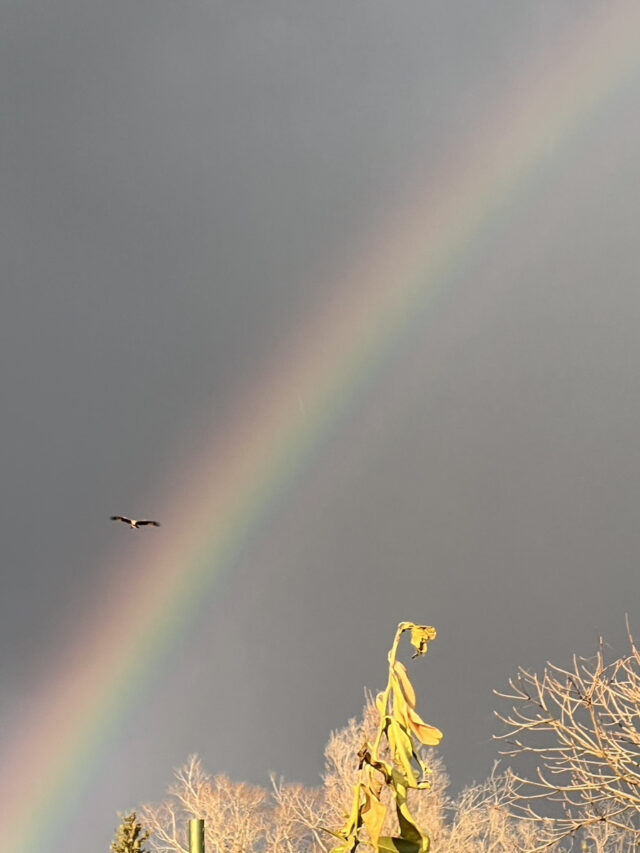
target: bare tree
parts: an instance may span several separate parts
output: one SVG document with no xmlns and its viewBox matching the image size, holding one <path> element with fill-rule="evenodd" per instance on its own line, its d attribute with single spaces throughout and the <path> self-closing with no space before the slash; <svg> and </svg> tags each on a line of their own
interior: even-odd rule
<svg viewBox="0 0 640 853">
<path fill-rule="evenodd" d="M 205 819 L 206 849 L 212 853 L 252 853 L 264 845 L 269 825 L 268 792 L 263 788 L 242 783 L 234 783 L 222 775 L 211 778 L 203 769 L 200 760 L 192 755 L 184 767 L 176 772 L 176 780 L 169 790 L 170 798 L 158 806 L 144 806 L 141 810 L 145 820 L 145 824 L 152 832 L 149 842 L 157 853 L 188 853 L 187 826 L 189 818 L 201 818 Z"/>
<path fill-rule="evenodd" d="M 496 714 L 508 729 L 498 737 L 509 742 L 505 754 L 531 756 L 537 765 L 533 778 L 516 775 L 512 801 L 516 813 L 538 825 L 538 842 L 533 851 L 547 850 L 560 840 L 579 836 L 588 851 L 623 851 L 635 849 L 640 841 L 640 655 L 629 632 L 630 654 L 606 664 L 602 640 L 597 655 L 591 658 L 574 657 L 570 670 L 548 664 L 541 676 L 523 669 L 510 682 L 511 692 L 496 694 L 515 703 L 509 712 Z"/>
<path fill-rule="evenodd" d="M 325 800 L 324 791 L 318 788 L 307 788 L 300 784 L 287 784 L 272 777 L 274 807 L 266 838 L 268 852 L 273 853 L 327 853 L 333 846 L 331 837 L 326 830 L 332 823 L 331 811 Z"/>
<path fill-rule="evenodd" d="M 449 807 L 450 817 L 445 830 L 444 844 L 441 849 L 451 853 L 473 853 L 478 850 L 484 853 L 512 853 L 534 849 L 539 841 L 541 827 L 515 816 L 511 810 L 511 804 L 517 791 L 518 783 L 510 771 L 498 773 L 496 765 L 487 780 L 464 789 Z M 562 853 L 563 847 L 553 844 L 551 848 L 555 853 Z"/>
<path fill-rule="evenodd" d="M 579 849 L 585 853 L 630 853 L 639 849 L 637 843 L 629 832 L 621 830 L 604 821 L 583 828 L 580 833 L 581 845 Z"/>
</svg>

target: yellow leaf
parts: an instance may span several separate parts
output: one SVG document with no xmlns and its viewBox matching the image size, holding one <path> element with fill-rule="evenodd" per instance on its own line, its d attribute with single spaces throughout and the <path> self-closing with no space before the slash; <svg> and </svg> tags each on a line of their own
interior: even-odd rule
<svg viewBox="0 0 640 853">
<path fill-rule="evenodd" d="M 393 697 L 393 702 L 392 717 L 402 724 L 408 727 L 408 704 L 395 670 L 391 671 L 391 681 Z"/>
<path fill-rule="evenodd" d="M 381 832 L 386 815 L 387 808 L 375 795 L 370 789 L 364 789 L 365 800 L 361 812 L 363 822 L 367 829 L 373 846 L 377 846 L 379 837 Z"/>
<path fill-rule="evenodd" d="M 380 837 L 377 849 L 378 853 L 423 853 L 424 849 L 420 844 L 397 837 Z"/>
<path fill-rule="evenodd" d="M 440 730 L 424 722 L 412 707 L 407 707 L 407 711 L 409 726 L 411 730 L 422 744 L 428 746 L 437 746 L 442 740 L 443 734 Z"/>
<path fill-rule="evenodd" d="M 397 798 L 397 815 L 400 829 L 401 837 L 421 844 L 425 836 L 423 832 L 418 827 L 414 819 L 409 810 L 407 801 L 403 798 Z"/>
<path fill-rule="evenodd" d="M 435 628 L 428 626 L 422 626 L 414 625 L 411 629 L 411 642 L 416 650 L 414 657 L 424 655 L 427 653 L 428 647 L 428 641 L 434 640 L 437 635 Z"/>
<path fill-rule="evenodd" d="M 390 720 L 387 731 L 388 735 L 389 744 L 391 748 L 394 760 L 402 769 L 409 784 L 413 787 L 417 787 L 418 779 L 412 764 L 413 748 L 411 740 L 405 728 L 399 724 L 396 720 Z"/>
<path fill-rule="evenodd" d="M 432 786 L 429 778 L 433 773 L 422 757 L 419 750 L 414 753 L 414 758 L 420 768 L 421 776 L 416 787 L 423 790 L 429 790 Z"/>
<path fill-rule="evenodd" d="M 394 667 L 394 674 L 396 675 L 398 683 L 408 704 L 415 708 L 416 705 L 416 695 L 412 684 L 410 680 L 405 666 L 400 662 L 396 660 Z"/>
<path fill-rule="evenodd" d="M 324 832 L 343 842 L 345 840 L 343 836 L 336 832 L 322 825 L 318 825 L 318 828 Z M 339 848 L 334 848 L 335 850 Z"/>
<path fill-rule="evenodd" d="M 418 827 L 409 810 L 407 799 L 408 789 L 401 783 L 397 783 L 394 789 L 393 793 L 396 804 L 396 810 L 400 831 L 400 837 L 407 841 L 418 845 L 419 853 L 427 853 L 430 846 L 430 840 L 427 834 Z"/>
</svg>

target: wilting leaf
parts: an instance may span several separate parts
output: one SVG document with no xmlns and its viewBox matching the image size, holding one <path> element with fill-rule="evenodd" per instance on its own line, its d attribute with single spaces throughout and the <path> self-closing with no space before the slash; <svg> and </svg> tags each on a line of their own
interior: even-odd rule
<svg viewBox="0 0 640 853">
<path fill-rule="evenodd" d="M 401 724 L 408 728 L 408 712 L 409 706 L 406 698 L 396 674 L 393 670 L 391 676 L 391 683 L 393 690 L 393 699 L 392 716 Z"/>
<path fill-rule="evenodd" d="M 418 785 L 418 779 L 412 764 L 413 750 L 412 742 L 405 728 L 400 723 L 393 719 L 389 719 L 387 729 L 387 733 L 394 760 L 402 769 L 406 777 L 409 784 L 414 787 Z"/>
<path fill-rule="evenodd" d="M 397 837 L 390 837 L 380 837 L 377 848 L 378 853 L 423 853 L 424 849 L 428 850 L 428 845 L 425 849 L 418 843 Z"/>
<path fill-rule="evenodd" d="M 334 849 L 331 853 L 345 853 L 345 851 L 353 850 L 357 847 L 358 841 L 358 833 L 362 823 L 361 802 L 362 782 L 358 782 L 354 787 L 354 797 L 350 814 L 344 827 L 340 833 L 340 837 L 345 839 L 346 843 Z"/>
<path fill-rule="evenodd" d="M 431 770 L 424 760 L 419 750 L 414 751 L 414 758 L 420 768 L 421 776 L 416 786 L 419 789 L 426 790 L 430 790 L 432 786 L 428 777 L 432 775 L 432 771 Z"/>
<path fill-rule="evenodd" d="M 387 784 L 391 782 L 392 778 L 392 768 L 387 762 L 373 758 L 369 744 L 365 742 L 358 753 L 358 757 L 360 760 L 358 768 L 361 769 L 366 765 L 378 771 L 383 777 Z"/>
<path fill-rule="evenodd" d="M 442 740 L 443 734 L 439 729 L 424 722 L 413 708 L 407 706 L 408 722 L 411 730 L 422 744 L 428 746 L 437 746 Z"/>
<path fill-rule="evenodd" d="M 378 840 L 386 817 L 387 808 L 370 789 L 364 788 L 364 804 L 361 810 L 363 822 L 369 833 L 371 842 L 374 846 L 378 844 Z"/>
<path fill-rule="evenodd" d="M 400 688 L 408 704 L 415 708 L 416 705 L 416 694 L 407 672 L 406 667 L 401 662 L 396 661 L 394 665 L 394 673 Z"/>
<path fill-rule="evenodd" d="M 418 826 L 410 812 L 407 798 L 408 796 L 408 787 L 405 781 L 396 775 L 394 778 L 395 783 L 392 790 L 396 806 L 396 810 L 400 831 L 400 837 L 414 843 L 418 844 L 421 853 L 426 853 L 429 849 L 429 837 Z"/>
<path fill-rule="evenodd" d="M 324 832 L 325 832 L 339 840 L 344 842 L 344 836 L 322 825 L 318 825 L 318 828 Z M 334 848 L 334 851 L 341 849 L 342 848 Z"/>
<path fill-rule="evenodd" d="M 414 625 L 411 629 L 411 642 L 416 650 L 414 657 L 424 655 L 427 653 L 428 647 L 428 642 L 436 638 L 437 634 L 435 628 L 428 626 L 422 626 Z"/>
<path fill-rule="evenodd" d="M 396 797 L 396 810 L 400 829 L 401 837 L 405 838 L 421 845 L 424 835 L 417 825 L 409 810 L 408 804 L 405 790 L 405 797 Z"/>
</svg>

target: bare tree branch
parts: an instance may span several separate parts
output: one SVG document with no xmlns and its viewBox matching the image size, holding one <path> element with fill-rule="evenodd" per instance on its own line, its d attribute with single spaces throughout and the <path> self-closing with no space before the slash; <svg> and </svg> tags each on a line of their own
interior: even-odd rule
<svg viewBox="0 0 640 853">
<path fill-rule="evenodd" d="M 544 828 L 543 836 L 532 850 L 549 850 L 553 844 L 580 834 L 590 850 L 631 850 L 640 840 L 640 655 L 629 633 L 630 654 L 606 664 L 602 639 L 595 657 L 589 658 L 574 657 L 569 670 L 548 663 L 541 676 L 523 669 L 509 681 L 510 691 L 496 694 L 512 703 L 510 710 L 495 714 L 506 728 L 497 738 L 505 741 L 504 754 L 531 756 L 537 765 L 534 778 L 516 775 L 512 799 L 514 813 Z M 550 803 L 558 804 L 559 812 L 549 808 Z"/>
</svg>

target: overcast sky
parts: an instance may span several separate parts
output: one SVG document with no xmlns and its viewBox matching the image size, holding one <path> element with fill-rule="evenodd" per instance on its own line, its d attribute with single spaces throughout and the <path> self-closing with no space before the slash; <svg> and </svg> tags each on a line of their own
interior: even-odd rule
<svg viewBox="0 0 640 853">
<path fill-rule="evenodd" d="M 374 228 L 379 236 L 416 184 L 434 182 L 449 150 L 473 150 L 474 134 L 529 68 L 548 74 L 596 3 L 537 0 L 2 0 L 0 7 L 0 424 L 0 736 L 11 739 L 11 722 L 44 676 L 39 662 L 73 626 L 74 608 L 104 582 L 105 567 L 127 549 L 129 531 L 108 522 L 112 512 L 153 512 L 167 501 L 166 479 L 174 459 L 188 458 L 192 436 L 215 428 L 227 408 L 253 385 L 284 337 L 306 333 L 326 278 Z M 456 788 L 487 775 L 496 756 L 493 694 L 517 668 L 592 652 L 600 633 L 622 652 L 626 611 L 639 633 L 640 455 L 638 234 L 640 163 L 639 79 L 627 79 L 565 140 L 557 139 L 482 250 L 431 310 L 407 352 L 353 406 L 264 528 L 249 536 L 238 566 L 208 603 L 210 614 L 161 661 L 141 705 L 131 707 L 81 803 L 83 832 L 37 853 L 77 853 L 108 848 L 119 810 L 162 797 L 175 766 L 197 751 L 209 771 L 262 784 L 271 772 L 317 784 L 327 735 L 361 710 L 364 688 L 384 687 L 386 653 L 399 619 L 435 624 L 440 638 L 413 670 L 425 718 L 446 732 L 442 751 Z M 233 691 L 233 714 L 217 686 L 224 680 Z M 171 536 L 171 518 L 147 535 Z"/>
</svg>

